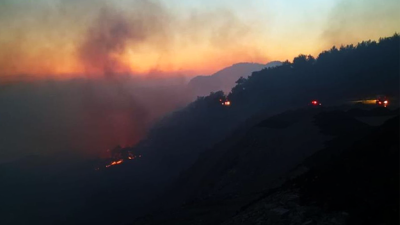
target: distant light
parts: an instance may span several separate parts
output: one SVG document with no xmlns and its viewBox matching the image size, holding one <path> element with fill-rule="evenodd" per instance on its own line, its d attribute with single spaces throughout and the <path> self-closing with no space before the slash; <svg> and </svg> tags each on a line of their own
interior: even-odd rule
<svg viewBox="0 0 400 225">
<path fill-rule="evenodd" d="M 384 104 L 387 104 L 389 102 L 386 100 L 385 99 Z"/>
</svg>

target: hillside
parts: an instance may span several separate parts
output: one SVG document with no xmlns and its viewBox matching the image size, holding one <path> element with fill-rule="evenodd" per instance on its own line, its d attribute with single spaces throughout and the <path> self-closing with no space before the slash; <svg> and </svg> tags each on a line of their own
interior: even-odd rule
<svg viewBox="0 0 400 225">
<path fill-rule="evenodd" d="M 227 144 L 238 136 L 228 138 L 203 154 L 190 169 L 185 172 L 166 195 L 162 202 L 175 202 L 181 200 L 181 205 L 173 210 L 160 211 L 137 220 L 133 224 L 257 224 L 264 221 L 270 224 L 344 224 L 347 220 L 348 224 L 375 224 L 382 221 L 386 224 L 396 224 L 396 217 L 398 210 L 394 196 L 398 195 L 398 172 L 395 168 L 398 163 L 398 141 L 399 131 L 398 110 L 389 110 L 373 113 L 377 110 L 358 110 L 358 114 L 354 116 L 354 110 L 342 111 L 326 108 L 324 109 L 306 109 L 290 111 L 268 118 L 250 129 L 233 146 Z M 390 119 L 381 126 L 373 127 L 358 120 L 359 116 L 369 112 L 374 114 L 367 117 L 381 118 L 390 114 Z M 365 213 L 371 213 L 370 218 L 364 217 Z M 166 209 L 172 207 L 166 204 Z"/>
<path fill-rule="evenodd" d="M 355 46 L 351 45 L 331 49 L 323 52 L 317 57 L 301 55 L 293 59 L 293 62 L 284 62 L 282 66 L 254 72 L 246 79 L 241 79 L 227 96 L 232 104 L 228 107 L 221 106 L 218 100 L 225 97 L 223 92 L 212 93 L 208 96 L 199 98 L 185 108 L 166 117 L 157 124 L 144 142 L 135 149 L 146 156 L 158 159 L 157 163 L 170 172 L 172 182 L 179 174 L 182 188 L 172 189 L 177 195 L 163 202 L 195 202 L 190 206 L 184 206 L 184 211 L 166 212 L 167 218 L 158 220 L 160 214 L 156 214 L 155 223 L 168 224 L 164 221 L 174 221 L 169 224 L 179 224 L 170 215 L 174 216 L 183 224 L 188 224 L 179 219 L 185 218 L 193 222 L 208 218 L 216 224 L 225 216 L 229 216 L 253 198 L 257 198 L 257 194 L 241 199 L 225 200 L 239 193 L 249 191 L 260 194 L 264 188 L 278 185 L 278 181 L 271 181 L 290 170 L 311 154 L 319 149 L 317 144 L 327 140 L 301 131 L 313 128 L 312 122 L 313 114 L 306 116 L 308 122 L 297 128 L 302 123 L 293 123 L 299 119 L 290 118 L 288 121 L 267 123 L 274 131 L 267 132 L 268 136 L 259 135 L 258 140 L 267 139 L 267 143 L 260 141 L 260 147 L 248 148 L 253 140 L 244 138 L 248 132 L 258 132 L 263 129 L 255 125 L 272 116 L 288 110 L 296 110 L 305 106 L 313 99 L 319 99 L 330 111 L 339 110 L 344 111 L 354 108 L 353 100 L 363 99 L 383 93 L 390 98 L 390 109 L 398 107 L 399 91 L 399 35 L 395 34 L 391 37 L 381 39 L 377 42 L 371 41 L 362 42 Z M 373 118 L 360 114 L 354 115 L 339 113 L 332 125 L 343 132 L 348 130 L 350 135 L 337 145 L 342 149 L 349 148 L 353 143 L 368 134 L 372 126 L 388 116 Z M 269 178 L 255 178 L 251 183 L 249 174 L 262 174 Z M 301 152 L 296 152 L 290 144 L 301 146 Z M 271 150 L 276 158 L 264 158 Z M 262 162 L 271 162 L 271 172 Z M 239 171 L 247 171 L 242 174 L 234 167 L 238 165 L 244 166 Z M 338 135 L 337 131 L 322 134 L 330 136 Z M 296 142 L 298 136 L 309 142 Z M 206 166 L 199 165 L 198 155 Z M 201 201 L 208 196 L 212 197 L 210 201 Z M 218 210 L 230 206 L 227 212 Z M 278 128 L 288 129 L 282 133 Z M 268 147 L 268 143 L 279 143 Z M 357 113 L 357 108 L 350 112 Z M 324 125 L 317 125 L 321 130 Z M 220 156 L 226 156 L 220 161 Z M 211 213 L 204 217 L 200 215 Z"/>
<path fill-rule="evenodd" d="M 228 96 L 232 104 L 228 107 L 221 106 L 219 100 L 226 97 L 223 92 L 216 92 L 205 97 L 201 97 L 184 108 L 168 115 L 158 122 L 149 133 L 146 139 L 137 145 L 134 150 L 149 158 L 168 169 L 171 177 L 176 177 L 182 170 L 191 166 L 201 152 L 211 148 L 239 127 L 247 127 L 258 122 L 263 118 L 291 109 L 296 109 L 306 106 L 311 100 L 316 99 L 320 100 L 324 106 L 345 105 L 349 107 L 353 104 L 350 100 L 363 98 L 385 92 L 391 99 L 391 107 L 398 107 L 399 91 L 399 63 L 400 59 L 398 49 L 399 38 L 397 34 L 391 37 L 382 39 L 378 42 L 363 42 L 356 46 L 349 46 L 339 49 L 333 48 L 329 51 L 324 52 L 316 59 L 309 56 L 300 56 L 295 58 L 292 63 L 286 62 L 281 66 L 270 68 L 255 72 L 246 79 L 241 79 Z"/>
<path fill-rule="evenodd" d="M 244 224 L 253 224 L 260 221 L 275 224 L 291 224 L 295 223 L 314 224 L 399 224 L 399 206 L 398 202 L 399 194 L 399 173 L 398 169 L 399 149 L 399 115 L 393 118 L 352 144 L 336 156 L 329 160 L 321 160 L 320 156 L 327 153 L 325 149 L 307 160 L 303 165 L 308 167 L 309 171 L 265 195 L 241 210 L 232 218 L 227 220 L 223 225 Z M 339 151 L 340 146 L 334 146 L 332 142 L 328 147 Z"/>
</svg>

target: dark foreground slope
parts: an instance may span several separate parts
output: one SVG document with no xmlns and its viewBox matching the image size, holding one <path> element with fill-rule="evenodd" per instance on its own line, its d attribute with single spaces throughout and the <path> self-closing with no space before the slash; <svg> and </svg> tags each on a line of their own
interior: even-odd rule
<svg viewBox="0 0 400 225">
<path fill-rule="evenodd" d="M 329 166 L 321 165 L 313 168 L 313 170 L 293 182 L 301 188 L 302 203 L 309 204 L 316 201 L 316 205 L 323 206 L 328 210 L 344 210 L 350 213 L 350 223 L 355 224 L 398 224 L 399 174 L 398 168 L 399 158 L 399 115 L 375 130 L 370 134 L 353 145 Z M 310 179 L 317 177 L 318 179 Z"/>
<path fill-rule="evenodd" d="M 398 111 L 382 110 L 378 113 L 362 110 L 339 111 L 328 109 L 307 109 L 288 112 L 271 117 L 252 128 L 232 145 L 228 144 L 238 136 L 228 138 L 204 154 L 178 181 L 163 200 L 165 202 L 178 202 L 182 204 L 173 210 L 162 210 L 146 217 L 138 219 L 134 224 L 302 224 L 394 224 L 398 209 L 398 151 L 399 125 L 398 116 L 379 127 L 372 127 L 357 120 L 359 115 L 381 118 L 389 115 L 392 117 L 398 115 Z"/>
<path fill-rule="evenodd" d="M 309 167 L 309 171 L 277 188 L 241 210 L 236 216 L 227 220 L 224 224 L 256 224 L 261 221 L 270 224 L 388 224 L 399 224 L 399 172 L 398 168 L 399 158 L 399 116 L 390 120 L 350 146 L 337 156 L 329 159 L 321 160 L 320 155 L 327 154 L 327 150 L 322 151 L 316 156 L 310 158 L 302 165 Z"/>
</svg>

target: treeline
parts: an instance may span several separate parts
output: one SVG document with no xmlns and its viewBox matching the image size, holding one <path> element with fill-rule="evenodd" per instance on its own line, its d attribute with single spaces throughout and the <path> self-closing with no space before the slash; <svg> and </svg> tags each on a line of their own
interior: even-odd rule
<svg viewBox="0 0 400 225">
<path fill-rule="evenodd" d="M 285 104 L 292 104 L 301 105 L 313 99 L 318 99 L 329 104 L 340 104 L 346 101 L 355 99 L 372 97 L 379 94 L 383 94 L 396 98 L 399 94 L 399 66 L 400 39 L 397 33 L 391 37 L 385 38 L 380 38 L 378 42 L 372 41 L 364 41 L 356 45 L 341 46 L 340 48 L 334 47 L 327 51 L 321 52 L 317 58 L 309 55 L 300 55 L 291 62 L 285 61 L 281 67 L 269 68 L 254 73 L 246 79 L 242 78 L 238 80 L 229 97 L 236 105 L 254 105 L 260 107 L 266 103 L 278 105 Z"/>
<path fill-rule="evenodd" d="M 291 62 L 287 61 L 281 66 L 265 69 L 254 73 L 246 79 L 241 78 L 228 96 L 221 92 L 212 93 L 208 96 L 199 98 L 186 107 L 167 116 L 157 123 L 150 132 L 146 140 L 142 141 L 135 149 L 163 169 L 166 175 L 176 176 L 179 172 L 192 164 L 200 152 L 211 147 L 248 119 L 258 114 L 271 115 L 289 109 L 307 106 L 311 100 L 318 99 L 325 105 L 343 104 L 351 100 L 373 97 L 379 94 L 384 94 L 398 99 L 399 93 L 399 58 L 400 39 L 398 34 L 394 34 L 392 37 L 382 38 L 377 42 L 373 41 L 362 42 L 355 46 L 349 45 L 338 48 L 334 47 L 327 51 L 322 52 L 317 58 L 310 56 L 300 55 Z M 219 100 L 226 97 L 232 102 L 231 106 L 222 106 Z"/>
</svg>

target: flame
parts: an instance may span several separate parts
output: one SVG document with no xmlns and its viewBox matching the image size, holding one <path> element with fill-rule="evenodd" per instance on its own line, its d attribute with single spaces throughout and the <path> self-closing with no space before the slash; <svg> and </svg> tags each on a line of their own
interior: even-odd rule
<svg viewBox="0 0 400 225">
<path fill-rule="evenodd" d="M 121 146 L 119 145 L 111 149 L 107 149 L 103 152 L 106 153 L 103 158 L 104 162 L 103 160 L 100 165 L 94 168 L 95 171 L 102 170 L 100 169 L 106 168 L 110 168 L 108 167 L 119 165 L 135 159 L 143 157 L 142 156 L 142 155 L 134 153 L 134 149 L 133 146 L 125 145 Z"/>
<path fill-rule="evenodd" d="M 122 164 L 124 161 L 123 159 L 119 159 L 121 160 L 111 162 L 111 164 L 106 165 L 106 168 L 116 165 Z"/>
<path fill-rule="evenodd" d="M 110 168 L 108 167 L 119 165 L 129 160 L 133 160 L 137 158 L 141 158 L 143 156 L 141 155 L 135 155 L 129 148 L 129 146 L 124 146 L 124 148 L 117 146 L 116 148 L 112 149 L 113 150 L 108 149 L 105 151 L 111 153 L 108 159 L 109 161 L 101 166 L 100 167 L 96 167 L 95 170 L 97 171 L 104 166 L 106 168 Z"/>
</svg>

